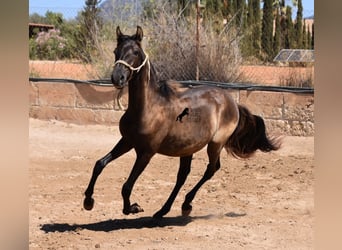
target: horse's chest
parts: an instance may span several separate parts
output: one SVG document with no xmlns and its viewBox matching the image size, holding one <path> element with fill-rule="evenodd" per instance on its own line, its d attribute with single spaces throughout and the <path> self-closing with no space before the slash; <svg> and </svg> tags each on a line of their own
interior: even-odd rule
<svg viewBox="0 0 342 250">
<path fill-rule="evenodd" d="M 157 119 L 133 119 L 135 118 L 130 116 L 124 115 L 120 121 L 120 131 L 123 137 L 128 138 L 132 141 L 133 144 L 144 142 L 144 144 L 149 143 L 156 143 L 161 142 L 166 132 L 164 128 L 164 124 L 161 120 Z"/>
</svg>

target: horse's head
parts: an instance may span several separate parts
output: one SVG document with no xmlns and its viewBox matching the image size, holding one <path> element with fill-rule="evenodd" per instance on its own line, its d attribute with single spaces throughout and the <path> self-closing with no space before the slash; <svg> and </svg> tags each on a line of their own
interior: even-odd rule
<svg viewBox="0 0 342 250">
<path fill-rule="evenodd" d="M 143 50 L 141 46 L 141 42 L 143 37 L 143 31 L 141 27 L 137 26 L 136 34 L 131 36 L 123 34 L 118 26 L 116 30 L 117 40 L 117 46 L 114 51 L 115 57 L 115 62 L 113 70 L 111 77 L 112 82 L 116 88 L 123 88 L 130 80 L 133 76 L 139 72 L 141 68 L 145 65 L 148 59 Z"/>
</svg>

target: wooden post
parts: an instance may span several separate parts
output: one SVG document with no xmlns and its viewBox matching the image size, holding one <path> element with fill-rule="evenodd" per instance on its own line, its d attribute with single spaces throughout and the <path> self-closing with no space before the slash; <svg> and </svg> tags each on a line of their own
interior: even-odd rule
<svg viewBox="0 0 342 250">
<path fill-rule="evenodd" d="M 199 42 L 200 24 L 200 0 L 197 0 L 196 9 L 196 29 L 197 27 L 196 36 L 196 81 L 199 81 Z"/>
</svg>

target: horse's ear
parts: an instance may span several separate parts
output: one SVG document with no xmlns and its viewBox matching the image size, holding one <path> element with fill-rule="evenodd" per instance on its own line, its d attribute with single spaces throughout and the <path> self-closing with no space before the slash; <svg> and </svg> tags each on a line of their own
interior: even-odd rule
<svg viewBox="0 0 342 250">
<path fill-rule="evenodd" d="M 136 36 L 136 40 L 137 40 L 141 42 L 143 38 L 143 31 L 141 27 L 139 26 L 137 26 Z"/>
<path fill-rule="evenodd" d="M 119 38 L 123 35 L 121 31 L 119 26 L 117 26 L 116 31 L 117 38 L 119 41 Z"/>
</svg>

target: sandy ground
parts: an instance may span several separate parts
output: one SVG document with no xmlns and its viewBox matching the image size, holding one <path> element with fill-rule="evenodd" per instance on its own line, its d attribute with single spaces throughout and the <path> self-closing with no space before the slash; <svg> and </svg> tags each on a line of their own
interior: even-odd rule
<svg viewBox="0 0 342 250">
<path fill-rule="evenodd" d="M 94 192 L 95 205 L 92 211 L 83 210 L 83 194 L 90 178 L 94 163 L 111 149 L 120 137 L 117 126 L 80 126 L 54 121 L 42 121 L 30 119 L 29 209 L 29 249 L 233 249 L 313 249 L 314 197 L 314 169 L 313 165 L 314 143 L 313 137 L 285 137 L 282 149 L 268 154 L 258 152 L 254 157 L 247 160 L 239 160 L 228 156 L 224 150 L 221 155 L 221 168 L 212 179 L 201 188 L 193 202 L 193 210 L 190 217 L 181 217 L 181 205 L 185 195 L 203 175 L 207 162 L 205 149 L 195 154 L 190 175 L 178 196 L 169 214 L 159 222 L 150 217 L 160 209 L 174 186 L 178 167 L 178 159 L 164 156 L 156 155 L 138 180 L 132 192 L 131 201 L 139 203 L 146 212 L 127 216 L 122 214 L 121 188 L 131 169 L 135 156 L 134 150 L 130 152 L 108 165 L 99 178 Z"/>
</svg>

